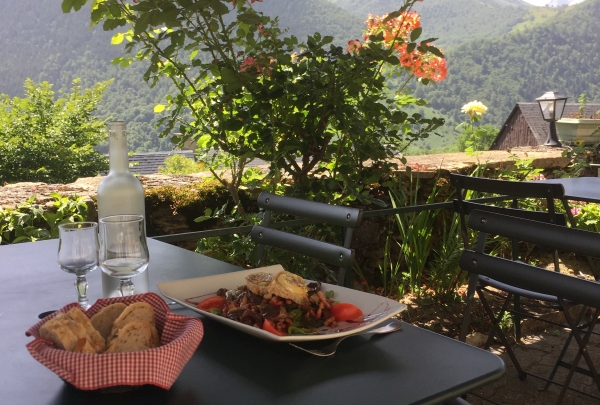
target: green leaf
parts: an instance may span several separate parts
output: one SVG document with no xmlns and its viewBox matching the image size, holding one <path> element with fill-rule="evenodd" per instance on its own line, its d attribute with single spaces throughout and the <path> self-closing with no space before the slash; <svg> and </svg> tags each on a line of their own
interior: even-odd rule
<svg viewBox="0 0 600 405">
<path fill-rule="evenodd" d="M 125 34 L 121 33 L 116 33 L 111 39 L 111 44 L 116 45 L 121 44 L 125 37 Z"/>
<path fill-rule="evenodd" d="M 202 148 L 207 148 L 208 145 L 211 140 L 211 136 L 207 134 L 204 134 L 199 138 L 197 142 L 199 147 Z"/>
<path fill-rule="evenodd" d="M 411 42 L 413 42 L 417 40 L 420 36 L 422 32 L 422 28 L 420 27 L 418 27 L 411 32 L 410 38 Z"/>
<path fill-rule="evenodd" d="M 166 107 L 164 104 L 156 104 L 154 108 L 154 113 L 160 113 L 164 111 Z"/>
<path fill-rule="evenodd" d="M 236 118 L 232 118 L 227 120 L 222 123 L 222 127 L 224 130 L 233 131 L 237 131 L 243 128 L 243 122 Z"/>
<path fill-rule="evenodd" d="M 242 86 L 238 77 L 233 71 L 227 68 L 224 68 L 220 70 L 222 80 L 225 84 L 226 90 L 229 92 L 234 92 L 241 89 Z"/>
</svg>

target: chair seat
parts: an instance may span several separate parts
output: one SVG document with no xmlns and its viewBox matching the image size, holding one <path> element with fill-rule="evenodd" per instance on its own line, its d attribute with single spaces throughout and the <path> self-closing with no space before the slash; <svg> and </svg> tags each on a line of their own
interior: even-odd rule
<svg viewBox="0 0 600 405">
<path fill-rule="evenodd" d="M 558 298 L 554 296 L 543 294 L 509 285 L 498 281 L 488 277 L 479 275 L 478 278 L 478 282 L 482 285 L 491 287 L 507 292 L 524 297 L 537 300 L 558 303 Z"/>
</svg>

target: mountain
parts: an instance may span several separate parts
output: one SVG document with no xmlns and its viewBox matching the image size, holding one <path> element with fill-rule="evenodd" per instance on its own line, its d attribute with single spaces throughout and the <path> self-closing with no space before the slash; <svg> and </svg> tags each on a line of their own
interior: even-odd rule
<svg viewBox="0 0 600 405">
<path fill-rule="evenodd" d="M 136 63 L 125 69 L 112 65 L 111 60 L 122 54 L 122 46 L 114 46 L 109 43 L 114 32 L 105 32 L 99 27 L 89 29 L 90 18 L 88 5 L 78 12 L 63 14 L 61 10 L 62 0 L 0 0 L 0 81 L 0 93 L 13 97 L 22 95 L 25 79 L 30 78 L 37 82 L 45 80 L 52 84 L 55 92 L 68 91 L 74 78 L 82 78 L 82 86 L 87 87 L 97 82 L 114 78 L 114 82 L 110 85 L 98 110 L 98 117 L 126 120 L 128 127 L 128 137 L 130 149 L 138 151 L 172 150 L 172 145 L 168 139 L 159 139 L 155 116 L 153 112 L 154 105 L 163 102 L 170 88 L 168 83 L 162 83 L 151 89 L 143 80 L 144 64 Z M 271 0 L 255 4 L 267 14 L 279 17 L 280 27 L 287 28 L 302 41 L 309 35 L 317 31 L 324 35 L 333 35 L 338 43 L 345 43 L 350 39 L 361 36 L 364 25 L 360 18 L 324 0 Z"/>
<path fill-rule="evenodd" d="M 521 0 L 462 0 L 458 1 L 438 0 L 426 0 L 415 4 L 414 10 L 421 14 L 421 20 L 424 38 L 440 38 L 436 43 L 446 49 L 459 44 L 478 39 L 495 37 L 503 35 L 511 31 L 514 26 L 524 20 L 531 6 Z M 404 1 L 392 0 L 329 0 L 334 4 L 360 17 L 365 20 L 369 14 L 381 15 L 399 9 Z"/>
<path fill-rule="evenodd" d="M 416 94 L 430 101 L 431 107 L 454 118 L 454 124 L 464 121 L 466 117 L 459 111 L 462 105 L 473 100 L 479 100 L 489 107 L 482 124 L 490 123 L 500 127 L 517 102 L 534 102 L 537 97 L 550 90 L 559 91 L 569 97 L 569 102 L 575 102 L 580 94 L 585 93 L 590 102 L 600 102 L 600 32 L 597 28 L 600 18 L 600 0 L 589 0 L 571 7 L 558 9 L 558 13 L 544 22 L 512 33 L 501 38 L 470 42 L 459 46 L 446 53 L 449 68 L 447 79 L 438 85 L 417 88 Z"/>
<path fill-rule="evenodd" d="M 535 7 L 520 0 L 425 0 L 416 4 L 416 10 L 422 14 L 423 37 L 440 37 L 436 43 L 442 47 L 448 59 L 449 71 L 447 80 L 435 86 L 417 86 L 416 94 L 430 101 L 432 108 L 419 108 L 427 116 L 444 116 L 450 119 L 444 130 L 447 139 L 433 138 L 428 145 L 443 141 L 447 145 L 455 134 L 454 126 L 465 119 L 459 108 L 465 103 L 477 99 L 490 107 L 483 122 L 501 125 L 511 109 L 519 101 L 532 101 L 548 90 L 555 89 L 567 94 L 572 102 L 582 93 L 586 93 L 591 101 L 600 101 L 600 45 L 598 25 L 600 19 L 599 0 L 591 0 L 569 7 Z M 155 126 L 154 105 L 163 101 L 169 90 L 169 83 L 161 83 L 152 90 L 143 80 L 144 65 L 137 63 L 123 70 L 109 62 L 122 53 L 122 46 L 110 46 L 111 32 L 104 32 L 98 27 L 89 30 L 89 13 L 87 9 L 64 15 L 60 7 L 62 0 L 0 0 L 0 93 L 15 96 L 23 95 L 23 84 L 26 78 L 49 81 L 57 92 L 68 90 L 73 79 L 82 77 L 82 86 L 89 86 L 98 81 L 115 78 L 97 112 L 100 118 L 124 119 L 128 124 L 130 149 L 134 151 L 171 150 L 169 139 L 159 139 Z M 382 14 L 400 8 L 399 0 L 265 0 L 254 4 L 270 16 L 279 16 L 280 26 L 303 40 L 315 31 L 335 37 L 338 44 L 345 44 L 349 38 L 360 38 L 367 14 Z"/>
</svg>

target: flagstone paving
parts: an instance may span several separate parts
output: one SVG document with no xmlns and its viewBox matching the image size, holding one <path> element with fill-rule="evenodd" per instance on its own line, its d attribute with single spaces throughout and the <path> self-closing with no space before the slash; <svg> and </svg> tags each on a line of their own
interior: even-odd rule
<svg viewBox="0 0 600 405">
<path fill-rule="evenodd" d="M 467 397 L 468 402 L 474 405 L 495 403 L 509 405 L 543 405 L 556 403 L 560 391 L 560 387 L 553 385 L 546 391 L 539 390 L 545 383 L 541 380 L 530 376 L 524 381 L 519 380 L 514 367 L 508 356 L 498 346 L 491 349 L 502 357 L 506 365 L 506 372 L 500 380 L 475 392 Z M 560 353 L 569 332 L 565 329 L 544 332 L 542 334 L 525 337 L 522 343 L 514 346 L 515 353 L 523 369 L 545 377 L 549 375 L 556 359 Z M 591 377 L 575 373 L 571 386 L 590 394 L 600 397 L 600 392 Z M 600 399 L 594 399 L 569 390 L 561 404 L 566 405 L 600 405 Z M 588 347 L 588 351 L 597 369 L 600 367 L 600 336 L 592 335 Z M 565 359 L 570 360 L 576 355 L 576 344 L 572 342 Z M 567 373 L 567 369 L 560 368 L 556 380 L 562 383 Z M 587 368 L 583 358 L 578 365 Z"/>
</svg>

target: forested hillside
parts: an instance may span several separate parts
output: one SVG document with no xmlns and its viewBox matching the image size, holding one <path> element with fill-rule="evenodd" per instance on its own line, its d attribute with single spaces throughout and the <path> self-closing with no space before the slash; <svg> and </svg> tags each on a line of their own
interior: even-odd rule
<svg viewBox="0 0 600 405">
<path fill-rule="evenodd" d="M 455 45 L 482 38 L 490 38 L 500 36 L 510 32 L 513 27 L 525 19 L 531 6 L 520 0 L 463 0 L 459 1 L 439 0 L 426 0 L 415 5 L 415 10 L 421 14 L 424 36 L 438 38 L 437 44 L 447 49 Z M 379 15 L 390 12 L 400 7 L 401 1 L 395 0 L 328 0 L 365 20 L 369 13 Z"/>
<path fill-rule="evenodd" d="M 88 87 L 99 81 L 115 78 L 109 87 L 97 114 L 103 118 L 111 117 L 125 120 L 128 124 L 130 149 L 140 151 L 169 150 L 173 147 L 167 139 L 159 139 L 153 107 L 164 100 L 169 88 L 169 83 L 162 83 L 152 89 L 144 82 L 142 76 L 145 69 L 141 64 L 135 64 L 125 69 L 112 65 L 111 60 L 122 53 L 122 46 L 110 45 L 110 39 L 114 33 L 104 32 L 99 27 L 89 30 L 90 17 L 87 8 L 76 13 L 63 14 L 61 10 L 61 0 L 0 0 L 0 78 L 0 93 L 12 96 L 22 96 L 25 79 L 30 78 L 37 82 L 45 80 L 53 84 L 56 91 L 69 89 L 73 79 L 82 77 L 82 86 Z M 259 6 L 268 15 L 279 16 L 280 27 L 287 28 L 302 41 L 315 31 L 334 36 L 339 44 L 361 35 L 364 26 L 361 19 L 333 5 L 325 0 L 270 0 Z"/>
<path fill-rule="evenodd" d="M 417 94 L 429 100 L 434 108 L 462 120 L 460 108 L 466 102 L 476 99 L 490 107 L 483 123 L 501 125 L 517 102 L 533 102 L 546 91 L 555 90 L 569 96 L 569 102 L 576 102 L 579 95 L 584 92 L 591 101 L 600 101 L 600 31 L 598 27 L 600 20 L 600 0 L 589 0 L 578 5 L 562 9 L 560 14 L 543 24 L 497 39 L 470 42 L 447 52 L 449 72 L 446 80 L 435 87 L 418 87 Z"/>
<path fill-rule="evenodd" d="M 416 6 L 422 15 L 423 37 L 438 37 L 448 59 L 449 73 L 445 81 L 435 86 L 417 86 L 417 94 L 431 102 L 431 106 L 452 118 L 443 132 L 447 135 L 455 135 L 454 126 L 465 119 L 459 108 L 468 101 L 479 99 L 490 108 L 482 123 L 501 124 L 517 101 L 532 101 L 547 90 L 554 89 L 567 94 L 573 102 L 579 94 L 586 93 L 590 100 L 600 101 L 600 58 L 599 45 L 600 0 L 590 0 L 572 7 L 549 8 L 533 7 L 519 0 L 425 0 Z M 37 82 L 46 80 L 53 84 L 56 91 L 68 90 L 73 79 L 80 77 L 85 88 L 97 82 L 113 78 L 99 110 L 99 116 L 124 120 L 128 122 L 132 150 L 147 151 L 172 148 L 170 141 L 158 139 L 153 107 L 164 100 L 170 84 L 162 83 L 152 90 L 142 79 L 143 65 L 137 64 L 123 70 L 109 62 L 122 53 L 122 46 L 110 46 L 111 34 L 96 28 L 89 30 L 89 12 L 85 10 L 64 15 L 61 10 L 61 0 L 0 0 L 0 93 L 14 96 L 23 94 L 23 83 L 28 76 Z M 279 17 L 281 26 L 302 40 L 316 31 L 334 36 L 338 44 L 345 44 L 349 39 L 361 37 L 367 13 L 382 14 L 399 7 L 401 2 L 396 0 L 265 0 L 255 4 L 267 14 Z M 428 116 L 438 114 L 433 109 L 423 109 Z"/>
</svg>

